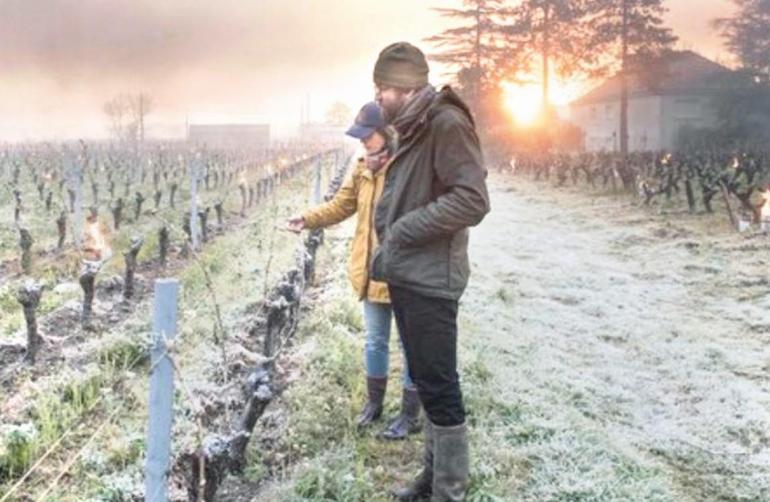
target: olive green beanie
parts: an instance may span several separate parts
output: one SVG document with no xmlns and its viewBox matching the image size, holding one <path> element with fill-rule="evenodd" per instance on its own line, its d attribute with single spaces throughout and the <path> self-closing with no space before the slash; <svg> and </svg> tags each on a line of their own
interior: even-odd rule
<svg viewBox="0 0 770 502">
<path fill-rule="evenodd" d="M 374 82 L 379 85 L 407 89 L 416 89 L 422 87 L 428 83 L 429 68 L 424 54 L 420 49 L 406 42 L 398 42 L 388 46 L 382 50 L 374 67 Z"/>
</svg>

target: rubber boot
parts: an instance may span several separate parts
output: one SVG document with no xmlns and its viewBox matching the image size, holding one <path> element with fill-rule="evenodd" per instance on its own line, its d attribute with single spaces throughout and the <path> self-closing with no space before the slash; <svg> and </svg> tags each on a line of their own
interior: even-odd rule
<svg viewBox="0 0 770 502">
<path fill-rule="evenodd" d="M 465 424 L 454 426 L 443 427 L 433 424 L 434 446 L 433 481 L 431 502 L 448 502 L 463 501 L 468 487 L 469 477 L 469 452 L 467 436 L 467 428 Z"/>
<path fill-rule="evenodd" d="M 387 384 L 387 377 L 379 378 L 367 377 L 367 384 L 368 400 L 364 408 L 357 418 L 357 427 L 361 430 L 380 418 L 383 410 L 383 405 Z"/>
<path fill-rule="evenodd" d="M 383 438 L 389 440 L 399 440 L 404 439 L 410 434 L 417 433 L 420 429 L 419 418 L 421 406 L 417 390 L 404 387 L 402 395 L 402 401 L 400 414 L 389 424 L 382 434 Z"/>
<path fill-rule="evenodd" d="M 404 502 L 414 502 L 428 500 L 431 495 L 433 483 L 434 443 L 433 425 L 426 418 L 424 429 L 424 442 L 423 467 L 420 473 L 414 481 L 408 486 L 394 490 L 392 494 L 395 499 Z"/>
</svg>

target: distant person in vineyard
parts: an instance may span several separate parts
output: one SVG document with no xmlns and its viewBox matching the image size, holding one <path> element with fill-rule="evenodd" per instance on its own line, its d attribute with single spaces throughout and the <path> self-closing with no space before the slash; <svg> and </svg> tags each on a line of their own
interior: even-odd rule
<svg viewBox="0 0 770 502">
<path fill-rule="evenodd" d="M 380 244 L 372 259 L 372 278 L 388 282 L 393 309 L 402 339 L 410 371 L 426 413 L 424 468 L 413 484 L 393 493 L 400 500 L 421 500 L 430 496 L 433 501 L 463 501 L 468 486 L 469 454 L 464 408 L 457 369 L 457 325 L 458 303 L 470 275 L 467 251 L 469 227 L 479 224 L 490 209 L 483 159 L 473 119 L 468 108 L 448 86 L 438 91 L 428 83 L 429 68 L 423 53 L 412 45 L 402 42 L 387 46 L 380 54 L 374 68 L 376 99 L 382 108 L 387 122 L 397 130 L 399 143 L 387 172 L 383 192 L 375 212 L 375 225 Z"/>
<path fill-rule="evenodd" d="M 349 270 L 350 280 L 358 296 L 363 302 L 366 331 L 365 354 L 368 400 L 357 420 L 358 427 L 363 428 L 380 418 L 388 380 L 389 344 L 392 321 L 392 311 L 387 284 L 371 280 L 369 273 L 369 260 L 377 244 L 376 235 L 373 228 L 373 208 L 383 189 L 384 175 L 395 145 L 394 135 L 387 128 L 379 106 L 373 101 L 362 108 L 347 134 L 360 140 L 366 152 L 366 157 L 360 159 L 353 173 L 348 177 L 332 200 L 295 217 L 289 219 L 288 228 L 294 232 L 325 227 L 336 224 L 357 213 L 357 225 L 352 243 Z M 385 439 L 403 439 L 409 434 L 419 432 L 420 401 L 415 387 L 411 380 L 405 362 L 403 374 L 403 390 L 400 414 L 387 426 L 382 435 Z"/>
</svg>

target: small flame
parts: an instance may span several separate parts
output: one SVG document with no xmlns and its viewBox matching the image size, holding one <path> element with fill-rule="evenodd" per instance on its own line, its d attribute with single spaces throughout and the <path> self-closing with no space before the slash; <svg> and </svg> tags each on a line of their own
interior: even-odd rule
<svg viewBox="0 0 770 502">
<path fill-rule="evenodd" d="M 241 172 L 239 176 L 238 181 L 239 186 L 243 186 L 247 185 L 247 182 L 246 177 L 244 172 Z"/>
<path fill-rule="evenodd" d="M 732 167 L 733 169 L 737 169 L 739 167 L 740 163 L 738 158 L 736 157 L 733 162 Z"/>
<path fill-rule="evenodd" d="M 761 219 L 764 221 L 770 221 L 770 188 L 763 193 L 765 201 L 762 207 L 761 212 Z"/>
<path fill-rule="evenodd" d="M 87 257 L 93 261 L 99 261 L 105 259 L 111 254 L 111 250 L 105 237 L 100 230 L 98 219 L 95 219 L 87 221 L 86 226 L 86 236 L 84 250 Z"/>
</svg>

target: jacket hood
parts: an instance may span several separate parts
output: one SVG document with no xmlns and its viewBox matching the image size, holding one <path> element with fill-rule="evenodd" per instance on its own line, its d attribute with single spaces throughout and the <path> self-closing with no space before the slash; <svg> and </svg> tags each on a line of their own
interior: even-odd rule
<svg viewBox="0 0 770 502">
<path fill-rule="evenodd" d="M 431 117 L 449 105 L 459 110 L 470 120 L 471 124 L 475 126 L 475 121 L 469 108 L 459 95 L 448 85 L 446 85 L 437 93 L 430 111 Z"/>
</svg>

